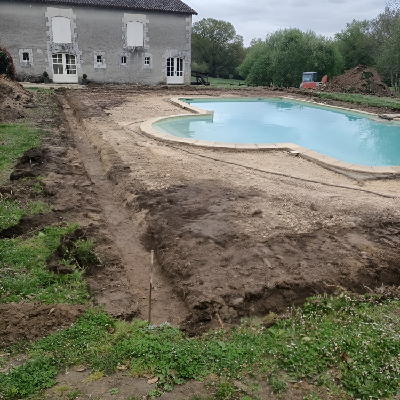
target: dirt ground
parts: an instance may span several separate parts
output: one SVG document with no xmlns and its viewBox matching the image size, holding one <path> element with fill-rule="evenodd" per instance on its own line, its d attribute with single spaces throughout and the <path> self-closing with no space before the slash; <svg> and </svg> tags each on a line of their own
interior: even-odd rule
<svg viewBox="0 0 400 400">
<path fill-rule="evenodd" d="M 87 271 L 89 287 L 95 304 L 103 304 L 111 315 L 129 320 L 134 317 L 147 319 L 150 259 L 150 251 L 154 249 L 156 257 L 151 321 L 157 324 L 167 321 L 195 336 L 211 328 L 232 326 L 247 316 L 261 316 L 273 311 L 282 312 L 293 304 L 299 305 L 309 296 L 333 291 L 339 288 L 362 293 L 393 285 L 400 285 L 399 267 L 400 223 L 400 179 L 376 179 L 360 174 L 350 176 L 327 169 L 283 151 L 232 151 L 195 148 L 187 145 L 171 145 L 145 137 L 139 132 L 139 125 L 147 119 L 158 116 L 188 113 L 170 102 L 169 98 L 178 96 L 261 97 L 286 95 L 309 99 L 297 89 L 283 92 L 263 88 L 231 90 L 172 87 L 104 87 L 82 90 L 56 90 L 55 98 L 49 95 L 35 99 L 34 119 L 52 132 L 39 149 L 21 158 L 13 173 L 13 182 L 1 188 L 1 195 L 12 198 L 23 196 L 25 184 L 20 178 L 28 176 L 43 176 L 44 199 L 52 204 L 53 213 L 23 218 L 20 224 L 10 230 L 0 232 L 0 237 L 22 236 L 34 229 L 64 221 L 79 223 L 87 236 L 93 238 L 102 265 Z M 23 329 L 34 331 L 34 318 L 22 318 L 19 324 L 7 323 L 7 329 L 0 331 L 0 341 L 3 345 L 23 336 Z M 70 315 L 79 315 L 72 307 L 66 311 L 39 321 L 51 330 L 64 326 Z M 4 318 L 13 319 L 20 307 L 32 307 L 31 303 L 7 306 Z M 194 381 L 181 396 L 200 393 Z M 28 340 L 43 336 L 47 332 L 38 328 Z M 113 382 L 100 381 L 105 393 L 113 387 Z M 364 106 L 364 110 L 380 113 L 391 111 Z M 301 390 L 291 398 L 301 399 L 305 391 Z M 59 105 L 60 114 L 54 112 L 54 101 Z M 333 105 L 343 105 L 338 102 L 328 101 Z M 67 378 L 61 374 L 59 382 Z"/>
<path fill-rule="evenodd" d="M 378 96 L 391 97 L 393 94 L 385 83 L 383 79 L 374 68 L 363 65 L 358 65 L 339 76 L 335 77 L 326 84 L 323 91 L 335 92 L 368 94 L 372 94 Z"/>
<path fill-rule="evenodd" d="M 184 145 L 170 145 L 144 137 L 139 130 L 140 123 L 154 116 L 188 113 L 169 102 L 169 98 L 177 94 L 220 96 L 268 96 L 285 94 L 256 88 L 239 91 L 220 90 L 143 88 L 136 90 L 98 88 L 80 93 L 67 92 L 64 96 L 77 120 L 81 134 L 98 152 L 109 181 L 115 184 L 115 196 L 123 201 L 127 219 L 115 226 L 116 243 L 126 263 L 126 276 L 142 317 L 146 318 L 149 254 L 151 248 L 156 251 L 155 303 L 152 311 L 155 322 L 169 321 L 194 334 L 219 325 L 218 314 L 224 325 L 237 323 L 243 316 L 262 315 L 270 311 L 282 311 L 292 304 L 300 304 L 311 295 L 332 291 L 339 286 L 351 291 L 364 292 L 378 286 L 399 284 L 399 258 L 398 251 L 400 226 L 399 211 L 400 187 L 397 179 L 370 180 L 368 176 L 349 177 L 326 169 L 284 152 L 245 152 L 199 149 Z M 125 239 L 131 226 L 134 230 L 130 239 Z M 173 314 L 167 307 L 173 303 Z"/>
<path fill-rule="evenodd" d="M 30 92 L 25 90 L 22 86 L 10 81 L 10 79 L 5 75 L 0 75 L 0 123 L 17 119 L 22 118 L 27 114 L 25 109 L 35 107 L 35 96 Z"/>
</svg>

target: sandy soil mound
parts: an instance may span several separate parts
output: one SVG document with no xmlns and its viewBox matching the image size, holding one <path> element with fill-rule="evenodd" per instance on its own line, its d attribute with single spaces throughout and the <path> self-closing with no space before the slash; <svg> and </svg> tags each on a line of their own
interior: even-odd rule
<svg viewBox="0 0 400 400">
<path fill-rule="evenodd" d="M 46 336 L 59 329 L 67 327 L 83 314 L 87 307 L 79 305 L 56 304 L 54 305 L 43 305 L 39 303 L 12 303 L 8 304 L 0 304 L 0 347 L 5 347 L 22 340 L 34 340 Z"/>
<path fill-rule="evenodd" d="M 10 80 L 6 75 L 0 75 L 0 123 L 7 121 L 11 121 L 25 116 L 25 108 L 29 108 L 33 106 L 35 102 L 35 98 L 34 94 L 27 90 L 21 85 L 18 82 Z"/>
<path fill-rule="evenodd" d="M 363 65 L 358 65 L 345 73 L 337 77 L 335 77 L 328 83 L 324 89 L 324 91 L 335 92 L 342 92 L 366 94 L 372 94 L 378 96 L 392 96 L 392 93 L 388 87 L 384 82 L 383 79 L 374 68 Z"/>
</svg>

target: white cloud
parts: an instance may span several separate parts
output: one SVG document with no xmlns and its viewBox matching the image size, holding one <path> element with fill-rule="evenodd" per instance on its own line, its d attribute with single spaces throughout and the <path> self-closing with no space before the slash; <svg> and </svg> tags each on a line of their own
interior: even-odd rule
<svg viewBox="0 0 400 400">
<path fill-rule="evenodd" d="M 198 15 L 193 17 L 195 22 L 203 18 L 213 18 L 232 22 L 238 34 L 244 37 L 245 45 L 248 45 L 253 38 L 264 38 L 266 34 L 281 28 L 298 28 L 302 30 L 312 30 L 319 34 L 326 36 L 332 36 L 346 27 L 346 23 L 350 22 L 354 19 L 359 20 L 371 19 L 375 17 L 384 9 L 386 0 L 284 0 L 277 1 L 254 0 L 248 3 L 241 0 L 183 0 L 197 11 Z"/>
</svg>

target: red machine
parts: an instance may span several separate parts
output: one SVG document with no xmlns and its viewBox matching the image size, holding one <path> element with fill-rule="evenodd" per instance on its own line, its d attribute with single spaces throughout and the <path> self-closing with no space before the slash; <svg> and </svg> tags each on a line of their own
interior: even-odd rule
<svg viewBox="0 0 400 400">
<path fill-rule="evenodd" d="M 304 72 L 303 75 L 302 82 L 300 86 L 300 88 L 315 88 L 319 86 L 324 86 L 327 81 L 328 78 L 326 74 L 319 82 L 318 72 Z"/>
</svg>

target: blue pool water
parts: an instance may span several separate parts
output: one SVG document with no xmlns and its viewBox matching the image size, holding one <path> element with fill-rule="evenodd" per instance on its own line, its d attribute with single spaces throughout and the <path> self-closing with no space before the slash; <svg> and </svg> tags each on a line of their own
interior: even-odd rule
<svg viewBox="0 0 400 400">
<path fill-rule="evenodd" d="M 400 122 L 379 122 L 364 116 L 360 113 L 340 110 L 322 106 L 305 104 L 301 102 L 276 99 L 218 99 L 180 99 L 201 108 L 214 111 L 214 116 L 195 116 L 188 118 L 172 118 L 152 124 L 155 129 L 179 137 L 218 142 L 241 143 L 294 143 L 318 152 L 350 163 L 374 166 L 400 166 Z"/>
</svg>

